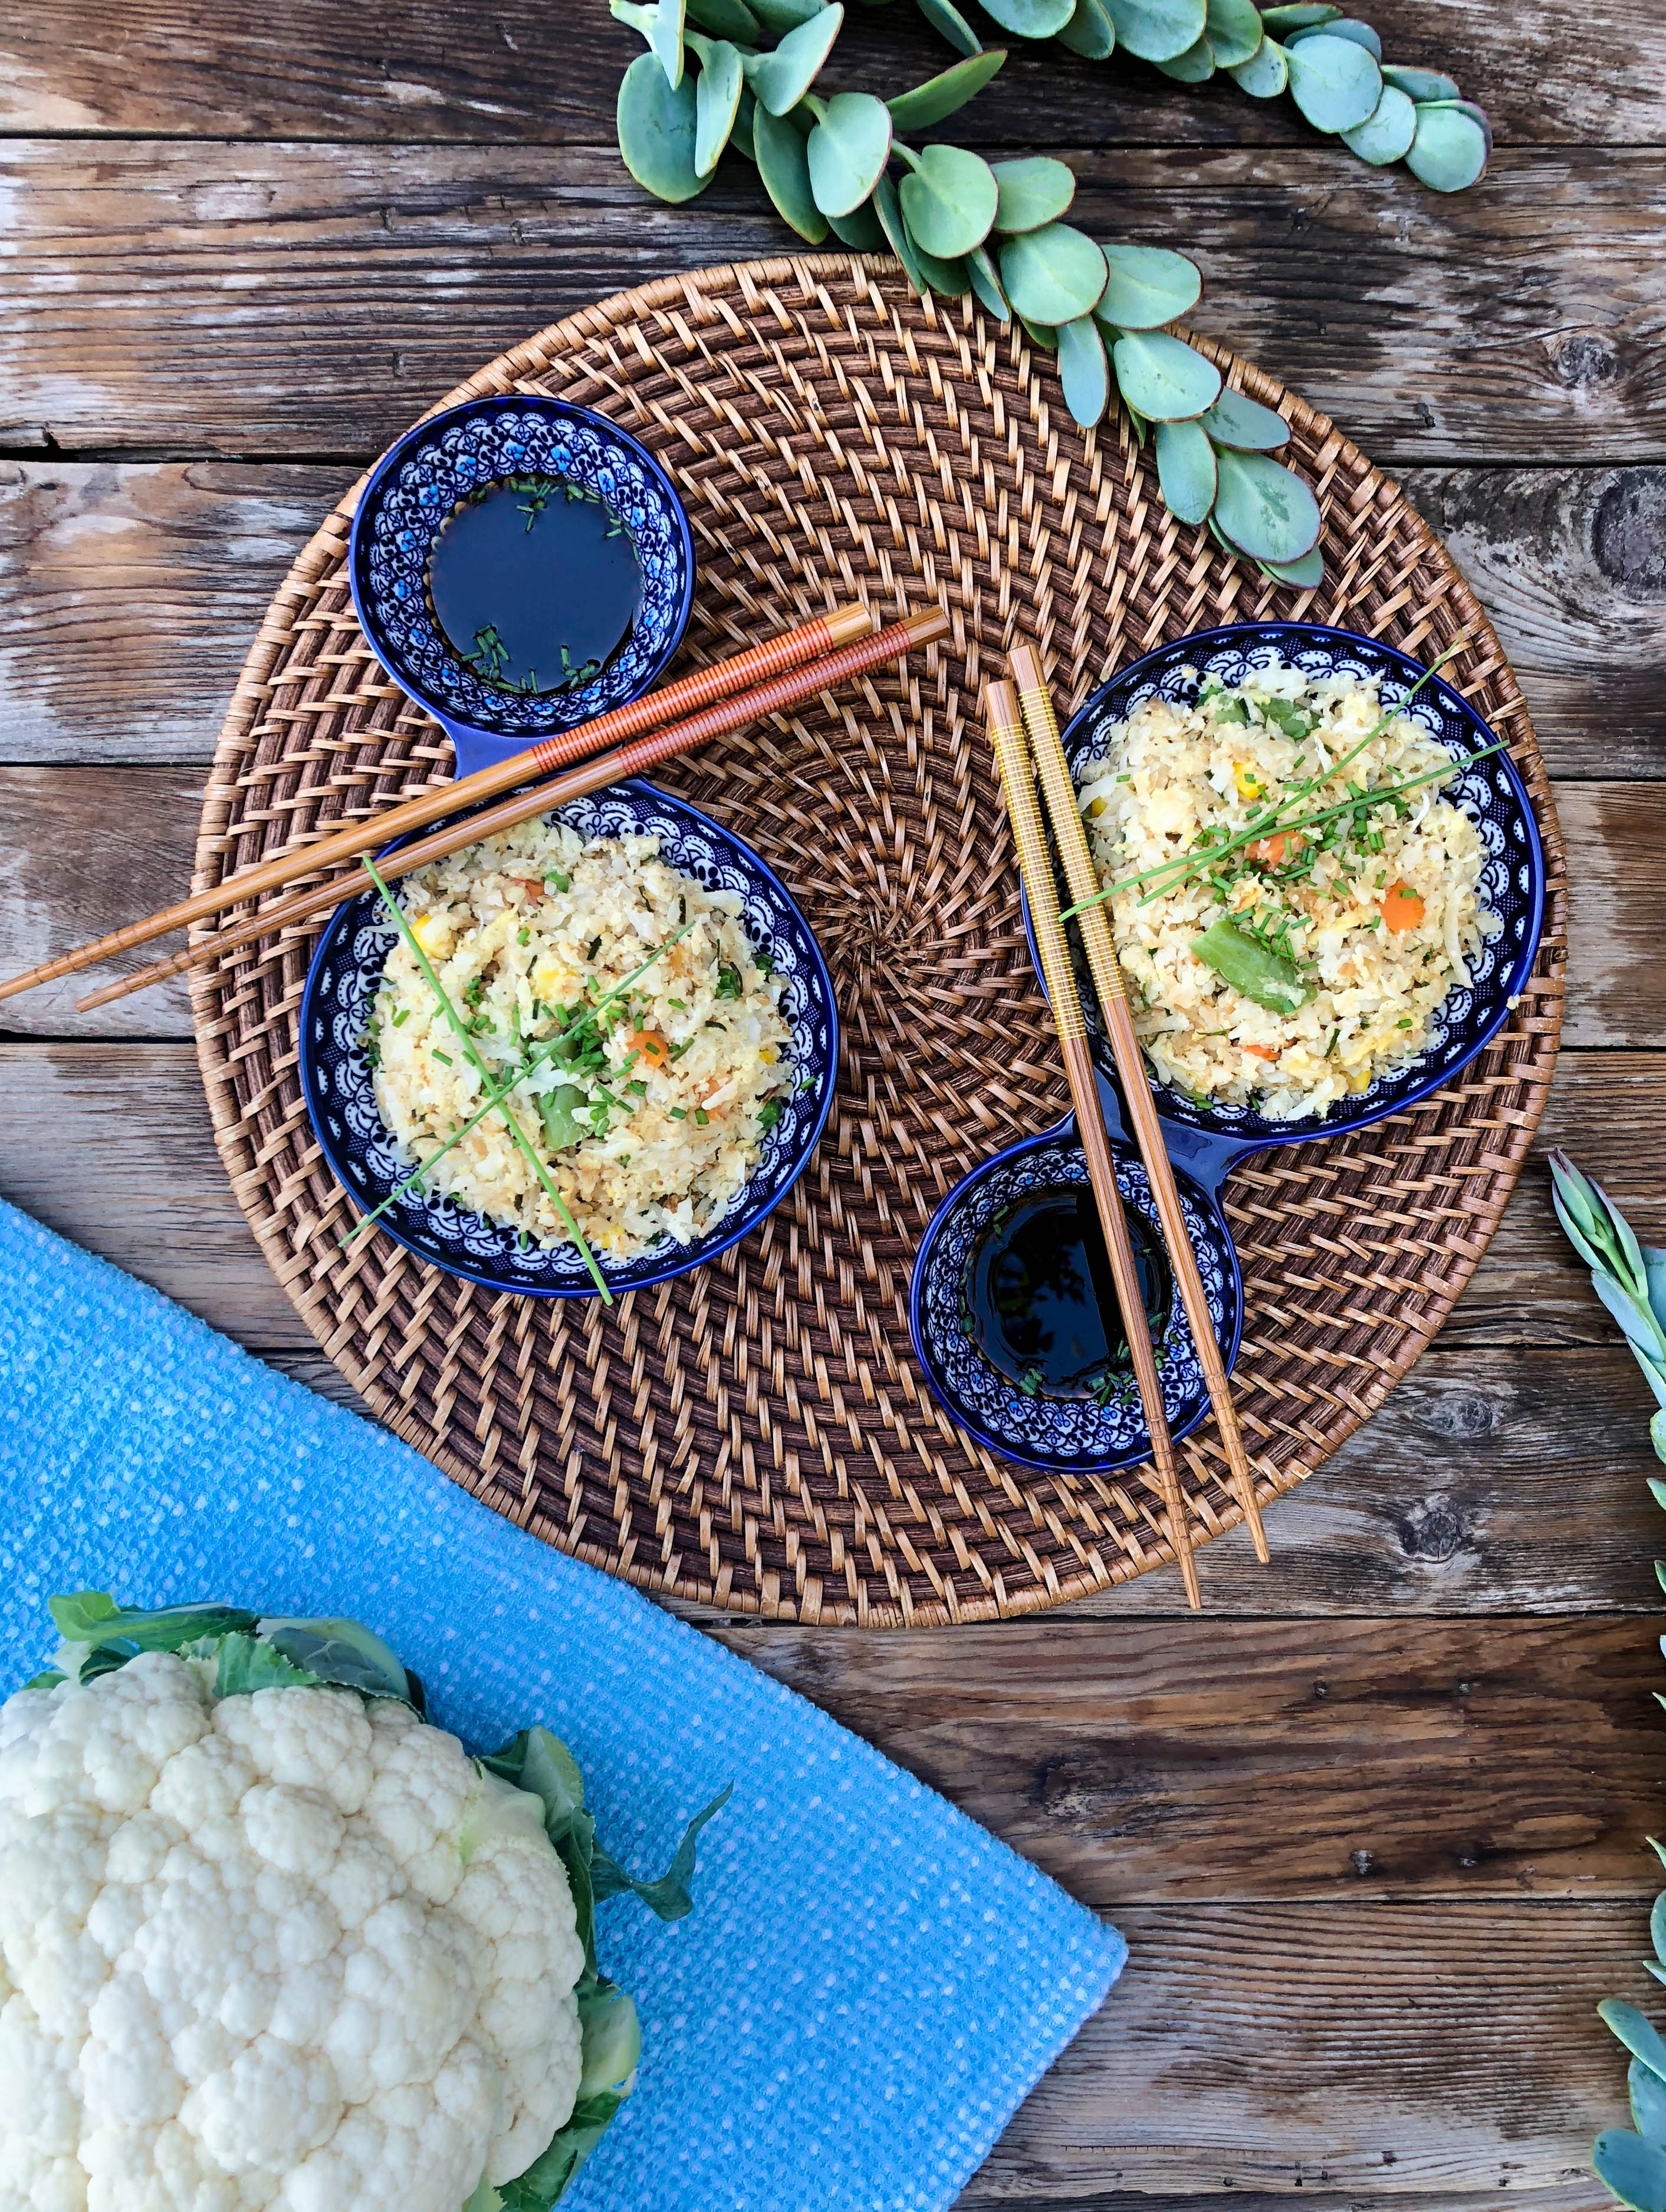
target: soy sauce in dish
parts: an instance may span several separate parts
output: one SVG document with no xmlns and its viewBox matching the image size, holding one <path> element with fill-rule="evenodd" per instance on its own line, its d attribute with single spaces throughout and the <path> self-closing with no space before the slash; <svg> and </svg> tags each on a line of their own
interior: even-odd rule
<svg viewBox="0 0 1666 2212">
<path fill-rule="evenodd" d="M 635 629 L 643 591 L 640 558 L 628 527 L 594 490 L 562 477 L 537 476 L 503 479 L 484 485 L 456 507 L 441 530 L 430 555 L 427 585 L 434 617 L 450 646 L 482 680 L 498 690 L 546 696 L 588 681 L 605 666 Z"/>
<path fill-rule="evenodd" d="M 1028 1194 L 998 1212 L 974 1248 L 966 1267 L 963 1321 L 992 1365 L 1029 1395 L 1108 1402 L 1132 1383 L 1132 1360 L 1091 1186 L 1069 1183 Z M 1149 1325 L 1158 1341 L 1166 1328 L 1172 1293 L 1166 1261 L 1157 1237 L 1140 1214 L 1131 1209 L 1127 1217 Z"/>
</svg>

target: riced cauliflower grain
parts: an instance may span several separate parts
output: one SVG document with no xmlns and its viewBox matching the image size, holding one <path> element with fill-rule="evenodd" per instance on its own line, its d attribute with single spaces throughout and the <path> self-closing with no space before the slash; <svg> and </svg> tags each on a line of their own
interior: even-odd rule
<svg viewBox="0 0 1666 2212">
<path fill-rule="evenodd" d="M 459 2212 L 483 2179 L 501 2184 L 525 2172 L 572 2112 L 581 2070 L 576 1985 L 586 1961 L 563 1867 L 517 1792 L 477 1769 L 456 1740 L 398 1704 L 319 1687 L 272 1688 L 216 1701 L 198 1667 L 154 1650 L 88 1681 L 19 1691 L 0 1708 L 0 2212 L 345 2212 L 375 2203 L 406 2212 Z"/>
</svg>

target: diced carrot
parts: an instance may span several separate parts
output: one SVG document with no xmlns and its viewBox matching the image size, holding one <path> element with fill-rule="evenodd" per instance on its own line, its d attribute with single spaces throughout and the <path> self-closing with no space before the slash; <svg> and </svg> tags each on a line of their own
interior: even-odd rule
<svg viewBox="0 0 1666 2212">
<path fill-rule="evenodd" d="M 1263 865 L 1278 866 L 1301 850 L 1304 842 L 1298 832 L 1280 832 L 1271 836 L 1254 841 L 1247 848 L 1250 859 Z"/>
<path fill-rule="evenodd" d="M 659 1031 L 653 1030 L 638 1030 L 629 1033 L 625 1040 L 627 1050 L 637 1053 L 646 1063 L 656 1069 L 663 1069 L 670 1064 L 670 1048 L 667 1042 Z"/>
<path fill-rule="evenodd" d="M 1241 1048 L 1250 1054 L 1268 1061 L 1275 1061 L 1279 1055 L 1276 1050 L 1251 1044 L 1244 1044 Z"/>
<path fill-rule="evenodd" d="M 1379 904 L 1379 911 L 1387 927 L 1392 932 L 1402 933 L 1415 927 L 1423 920 L 1426 909 L 1423 899 L 1413 888 L 1402 881 L 1397 881 L 1388 889 Z"/>
</svg>

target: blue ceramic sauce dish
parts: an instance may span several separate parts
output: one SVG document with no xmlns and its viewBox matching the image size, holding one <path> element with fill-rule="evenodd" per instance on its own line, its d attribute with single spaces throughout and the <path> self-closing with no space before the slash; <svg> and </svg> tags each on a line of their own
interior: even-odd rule
<svg viewBox="0 0 1666 2212">
<path fill-rule="evenodd" d="M 427 419 L 396 443 L 376 465 L 361 496 L 352 526 L 348 574 L 355 611 L 368 641 L 390 677 L 441 724 L 453 743 L 459 778 L 635 698 L 655 684 L 678 649 L 692 605 L 696 565 L 687 515 L 666 470 L 638 441 L 603 416 L 562 400 L 511 393 L 466 403 Z M 478 569 L 488 556 L 505 564 L 496 586 L 504 601 L 536 598 L 547 585 L 552 540 L 581 523 L 596 539 L 587 557 L 581 547 L 556 597 L 582 600 L 600 569 L 629 562 L 639 576 L 624 634 L 592 665 L 575 640 L 573 667 L 506 668 L 490 621 L 492 586 Z M 447 533 L 497 521 L 510 528 L 462 561 L 462 594 L 487 592 L 456 635 L 457 613 L 436 603 Z M 540 611 L 553 629 L 546 664 L 561 650 L 552 641 L 571 608 Z M 526 575 L 514 574 L 514 556 L 524 548 Z M 453 594 L 460 587 L 454 562 L 449 576 Z M 488 515 L 483 501 L 506 511 Z"/>
<path fill-rule="evenodd" d="M 1269 1147 L 1341 1137 L 1421 1103 L 1458 1077 L 1498 1035 L 1533 972 L 1543 919 L 1545 874 L 1541 842 L 1526 787 L 1508 754 L 1496 753 L 1466 768 L 1442 793 L 1474 821 L 1487 852 L 1479 893 L 1504 926 L 1472 963 L 1471 982 L 1448 994 L 1420 1059 L 1314 1119 L 1272 1122 L 1247 1107 L 1200 1102 L 1150 1079 L 1229 1370 L 1243 1325 L 1242 1279 L 1221 1200 L 1227 1176 L 1243 1159 Z M 990 1178 L 1054 1171 L 1067 1158 L 1073 1180 L 1086 1177 L 1072 1117 L 977 1169 L 947 1195 L 928 1230 L 915 1266 L 912 1304 L 915 1348 L 933 1392 L 955 1420 L 998 1455 L 1055 1471 L 1105 1471 L 1150 1455 L 1136 1397 L 1125 1407 L 1126 1433 L 1105 1425 L 1099 1456 L 1086 1448 L 1092 1425 L 1076 1405 L 1025 1395 L 995 1370 L 946 1291 L 952 1251 L 961 1266 L 989 1218 Z M 1086 702 L 1062 734 L 1073 779 L 1109 750 L 1110 731 L 1151 696 L 1187 702 L 1210 680 L 1236 687 L 1252 668 L 1281 661 L 1316 676 L 1335 673 L 1378 678 L 1384 707 L 1411 699 L 1406 711 L 1459 760 L 1495 742 L 1490 726 L 1456 691 L 1392 646 L 1316 623 L 1274 622 L 1225 627 L 1165 644 L 1115 676 Z M 1084 1008 L 1126 1200 L 1140 1206 L 1144 1176 L 1128 1147 L 1110 1053 L 1078 945 L 1073 942 Z M 1177 1340 L 1172 1324 L 1158 1352 L 1174 1434 L 1195 1427 L 1208 1410 L 1189 1339 Z M 1024 920 L 1034 956 L 1027 898 Z M 1225 1304 L 1215 1312 L 1217 1279 Z"/>
<path fill-rule="evenodd" d="M 831 978 L 813 936 L 792 896 L 757 854 L 734 835 L 681 799 L 633 780 L 566 804 L 548 817 L 586 837 L 657 836 L 662 860 L 711 890 L 739 892 L 745 931 L 784 983 L 780 1006 L 791 1030 L 796 1088 L 781 1095 L 781 1114 L 766 1134 L 749 1182 L 720 1219 L 690 1244 L 667 1238 L 629 1262 L 596 1256 L 613 1295 L 666 1280 L 711 1261 L 758 1226 L 791 1190 L 815 1149 L 830 1111 L 838 1069 L 839 1028 Z M 300 1015 L 300 1072 L 306 1103 L 324 1156 L 339 1182 L 366 1212 L 376 1208 L 411 1174 L 416 1163 L 398 1151 L 377 1107 L 365 1033 L 395 931 L 378 898 L 369 893 L 337 909 L 313 953 Z M 522 1249 L 518 1235 L 437 1193 L 405 1192 L 376 1224 L 420 1259 L 494 1291 L 538 1297 L 595 1297 L 596 1286 L 575 1245 Z"/>
</svg>

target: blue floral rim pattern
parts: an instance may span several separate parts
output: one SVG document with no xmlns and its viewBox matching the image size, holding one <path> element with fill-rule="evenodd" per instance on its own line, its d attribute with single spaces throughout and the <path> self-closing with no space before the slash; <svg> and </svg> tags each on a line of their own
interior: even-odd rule
<svg viewBox="0 0 1666 2212">
<path fill-rule="evenodd" d="M 668 1238 L 629 1263 L 599 1259 L 610 1290 L 616 1294 L 667 1279 L 714 1259 L 757 1227 L 791 1190 L 816 1147 L 830 1112 L 839 1066 L 839 1024 L 830 975 L 812 933 L 791 896 L 761 858 L 736 836 L 685 803 L 645 783 L 629 781 L 554 810 L 550 817 L 585 836 L 656 836 L 663 860 L 713 890 L 739 893 L 743 927 L 784 982 L 780 1007 L 792 1030 L 791 1056 L 799 1080 L 764 1142 L 750 1180 L 719 1221 L 690 1245 Z M 395 930 L 373 894 L 339 908 L 314 951 L 303 999 L 300 1028 L 300 1074 L 313 1127 L 332 1173 L 362 1210 L 370 1212 L 412 1172 L 414 1163 L 400 1155 L 379 1113 L 363 1037 Z M 595 1286 L 575 1247 L 521 1250 L 516 1235 L 437 1193 L 404 1195 L 376 1224 L 422 1260 L 496 1291 L 542 1297 L 596 1296 Z"/>
<path fill-rule="evenodd" d="M 424 422 L 399 441 L 379 463 L 360 500 L 352 528 L 348 572 L 356 613 L 373 650 L 394 681 L 452 731 L 479 732 L 530 743 L 633 700 L 658 680 L 679 646 L 692 605 L 696 562 L 685 512 L 666 471 L 640 442 L 602 416 L 561 400 L 513 394 L 464 404 Z M 508 692 L 486 683 L 459 659 L 435 622 L 428 591 L 428 566 L 436 537 L 459 504 L 484 486 L 512 476 L 532 474 L 563 477 L 595 491 L 630 531 L 642 571 L 642 601 L 634 633 L 594 679 L 581 688 L 536 696 Z"/>
<path fill-rule="evenodd" d="M 1474 821 L 1487 853 L 1479 893 L 1505 924 L 1475 963 L 1470 988 L 1451 991 L 1432 1026 L 1431 1043 L 1415 1062 L 1397 1073 L 1378 1077 L 1358 1099 L 1335 1103 L 1324 1117 L 1291 1123 L 1265 1120 L 1249 1107 L 1213 1103 L 1205 1108 L 1151 1078 L 1159 1111 L 1168 1121 L 1241 1139 L 1243 1151 L 1343 1134 L 1414 1105 L 1450 1081 L 1483 1050 L 1508 1019 L 1512 1000 L 1525 989 L 1535 962 L 1543 918 L 1546 869 L 1541 842 L 1527 788 L 1509 755 L 1500 752 L 1467 769 L 1443 793 Z M 1109 732 L 1151 697 L 1188 702 L 1209 678 L 1235 685 L 1252 669 L 1281 660 L 1317 677 L 1332 673 L 1379 678 L 1384 705 L 1403 702 L 1426 671 L 1393 647 L 1341 629 L 1301 623 L 1269 622 L 1225 627 L 1175 641 L 1119 672 L 1084 705 L 1064 732 L 1064 746 L 1074 777 L 1109 748 Z M 1438 676 L 1424 683 L 1406 710 L 1431 737 L 1459 757 L 1496 741 L 1489 726 L 1462 696 Z M 1096 1059 L 1108 1072 L 1113 1064 L 1091 989 L 1084 984 L 1083 1002 Z"/>
<path fill-rule="evenodd" d="M 933 1394 L 957 1425 L 1002 1459 L 1053 1472 L 1106 1473 L 1149 1458 L 1152 1447 L 1134 1381 L 1109 1404 L 1028 1395 L 992 1364 L 963 1322 L 962 1311 L 965 1273 L 978 1243 L 1000 1210 L 1031 1192 L 1090 1180 L 1073 1119 L 1052 1131 L 1008 1147 L 961 1181 L 939 1207 L 919 1250 L 911 1283 L 910 1327 L 915 1351 Z M 1182 1177 L 1180 1194 L 1215 1334 L 1229 1370 L 1237 1354 L 1243 1311 L 1241 1279 L 1229 1231 L 1215 1208 Z M 1158 1355 L 1165 1414 L 1177 1439 L 1196 1428 L 1209 1410 L 1207 1386 L 1183 1303 L 1177 1295 Z M 1124 1200 L 1160 1231 L 1146 1170 L 1134 1152 L 1116 1147 L 1117 1177 Z"/>
</svg>

